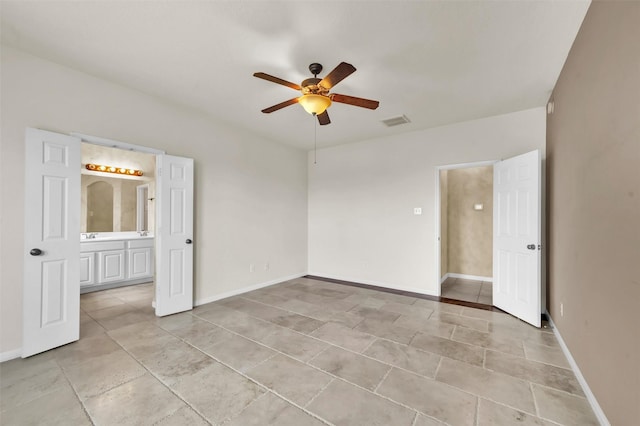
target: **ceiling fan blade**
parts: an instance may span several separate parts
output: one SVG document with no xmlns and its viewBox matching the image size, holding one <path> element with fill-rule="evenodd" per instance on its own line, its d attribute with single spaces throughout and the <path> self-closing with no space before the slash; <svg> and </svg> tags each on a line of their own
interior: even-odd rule
<svg viewBox="0 0 640 426">
<path fill-rule="evenodd" d="M 272 106 L 262 110 L 263 113 L 270 113 L 278 110 L 291 105 L 298 103 L 298 98 L 295 98 L 288 100 Z"/>
<path fill-rule="evenodd" d="M 372 100 L 345 95 L 337 94 L 333 94 L 329 96 L 333 102 L 343 103 L 360 107 L 371 109 L 373 110 L 378 108 L 379 104 L 379 101 Z"/>
<path fill-rule="evenodd" d="M 318 121 L 320 125 L 327 125 L 331 123 L 329 116 L 327 111 L 325 110 L 324 112 L 318 115 L 317 114 Z"/>
<path fill-rule="evenodd" d="M 343 62 L 342 62 L 335 68 L 326 76 L 320 81 L 319 85 L 327 89 L 330 89 L 352 73 L 356 71 L 356 69 L 353 65 Z"/>
<path fill-rule="evenodd" d="M 253 74 L 253 76 L 259 78 L 272 82 L 286 86 L 296 90 L 301 90 L 301 88 L 298 84 L 292 83 L 282 79 L 270 75 L 265 73 L 259 72 Z"/>
</svg>

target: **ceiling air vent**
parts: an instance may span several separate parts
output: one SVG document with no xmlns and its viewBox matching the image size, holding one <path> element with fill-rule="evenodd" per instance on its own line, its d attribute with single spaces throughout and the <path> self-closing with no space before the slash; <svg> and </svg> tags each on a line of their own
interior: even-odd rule
<svg viewBox="0 0 640 426">
<path fill-rule="evenodd" d="M 407 123 L 411 121 L 404 115 L 401 116 L 393 117 L 388 119 L 382 120 L 382 124 L 383 123 L 388 127 L 390 127 L 400 125 Z"/>
</svg>

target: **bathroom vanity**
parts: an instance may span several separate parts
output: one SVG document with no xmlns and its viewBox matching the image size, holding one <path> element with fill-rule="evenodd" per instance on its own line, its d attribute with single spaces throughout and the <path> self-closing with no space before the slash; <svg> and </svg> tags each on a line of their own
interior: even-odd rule
<svg viewBox="0 0 640 426">
<path fill-rule="evenodd" d="M 154 269 L 154 234 L 141 234 L 137 232 L 111 232 L 109 233 L 97 233 L 81 234 L 80 251 L 80 281 L 81 293 L 84 293 L 116 287 L 143 283 L 153 281 Z"/>
</svg>

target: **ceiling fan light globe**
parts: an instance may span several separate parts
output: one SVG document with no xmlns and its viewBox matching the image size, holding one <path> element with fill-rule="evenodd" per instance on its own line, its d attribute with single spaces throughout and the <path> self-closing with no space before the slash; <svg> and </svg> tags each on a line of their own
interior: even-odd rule
<svg viewBox="0 0 640 426">
<path fill-rule="evenodd" d="M 298 101 L 309 114 L 316 115 L 322 114 L 331 104 L 330 98 L 326 96 L 313 94 L 306 94 L 297 99 Z"/>
</svg>

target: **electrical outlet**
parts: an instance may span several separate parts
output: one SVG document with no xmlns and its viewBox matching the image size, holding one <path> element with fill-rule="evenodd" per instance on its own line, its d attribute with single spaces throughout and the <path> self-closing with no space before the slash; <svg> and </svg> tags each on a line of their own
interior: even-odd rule
<svg viewBox="0 0 640 426">
<path fill-rule="evenodd" d="M 255 269 L 254 264 L 250 264 L 249 267 L 249 272 L 252 273 L 253 273 Z"/>
<path fill-rule="evenodd" d="M 269 271 L 270 270 L 270 266 L 269 262 L 266 262 L 264 268 L 265 271 Z"/>
<path fill-rule="evenodd" d="M 418 207 L 414 208 L 414 215 L 422 215 L 422 209 L 423 208 Z"/>
<path fill-rule="evenodd" d="M 564 315 L 564 310 L 563 303 L 561 303 L 560 306 L 560 314 L 562 318 Z"/>
</svg>

